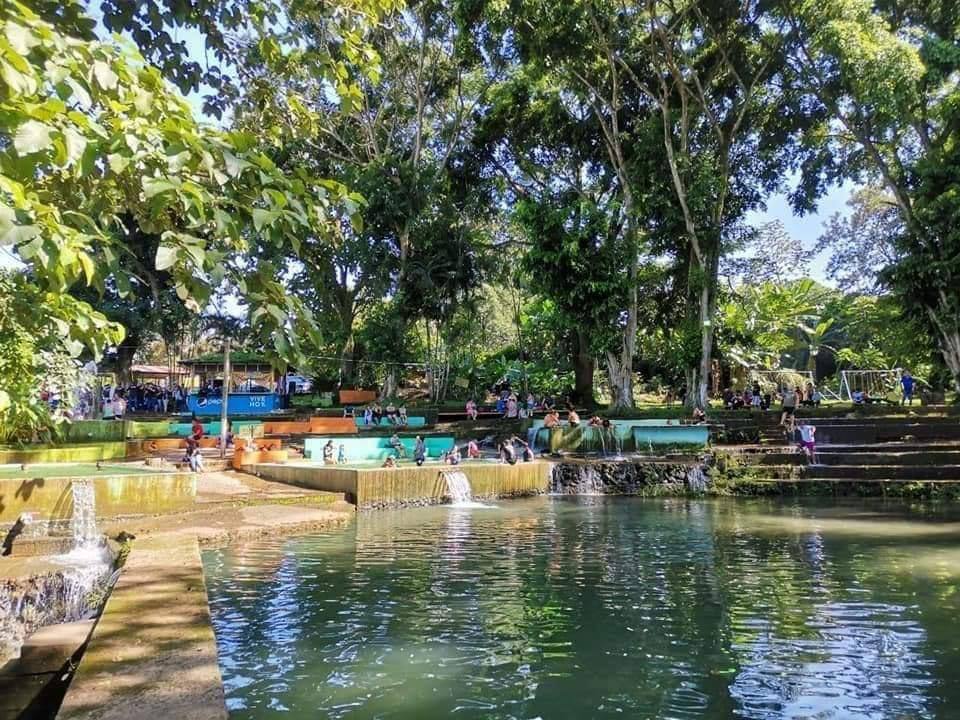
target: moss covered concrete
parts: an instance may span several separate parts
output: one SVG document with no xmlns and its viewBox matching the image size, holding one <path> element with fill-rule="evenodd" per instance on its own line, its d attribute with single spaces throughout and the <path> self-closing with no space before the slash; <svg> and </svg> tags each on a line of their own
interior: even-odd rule
<svg viewBox="0 0 960 720">
<path fill-rule="evenodd" d="M 191 473 L 168 473 L 147 472 L 134 475 L 99 475 L 92 478 L 88 475 L 80 476 L 93 482 L 98 518 L 179 512 L 192 508 L 196 495 L 196 476 Z M 0 526 L 13 524 L 23 512 L 33 513 L 35 521 L 66 521 L 71 517 L 73 510 L 72 489 L 73 477 L 46 477 L 39 476 L 31 478 L 0 479 Z"/>
<path fill-rule="evenodd" d="M 251 468 L 253 472 L 269 479 L 315 489 L 343 493 L 361 509 L 420 504 L 438 504 L 447 501 L 447 488 L 441 472 L 455 469 L 463 472 L 469 479 L 474 497 L 487 498 L 541 494 L 548 490 L 551 463 L 537 461 L 530 463 L 521 463 L 513 466 L 493 463 L 465 463 L 455 467 L 433 464 L 420 467 L 410 466 L 391 469 L 357 469 L 331 468 L 307 464 L 282 465 L 278 464 L 256 465 Z"/>
</svg>

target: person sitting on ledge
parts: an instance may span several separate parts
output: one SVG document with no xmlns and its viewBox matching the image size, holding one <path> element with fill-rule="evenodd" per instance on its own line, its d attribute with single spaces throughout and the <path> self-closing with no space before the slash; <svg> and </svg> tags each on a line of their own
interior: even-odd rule
<svg viewBox="0 0 960 720">
<path fill-rule="evenodd" d="M 479 459 L 481 456 L 479 445 L 475 439 L 471 439 L 468 443 L 467 448 L 467 459 Z"/>
<path fill-rule="evenodd" d="M 372 408 L 372 420 L 374 425 L 379 426 L 383 417 L 383 412 L 381 407 L 379 404 L 375 403 Z"/>
<path fill-rule="evenodd" d="M 732 410 L 734 406 L 735 395 L 733 391 L 730 387 L 724 389 L 722 396 L 725 410 Z"/>
<path fill-rule="evenodd" d="M 706 416 L 704 410 L 699 407 L 694 407 L 692 415 L 692 420 L 693 424 L 701 424 L 706 421 Z"/>
<path fill-rule="evenodd" d="M 199 447 L 194 445 L 189 457 L 189 465 L 192 471 L 196 473 L 204 472 L 203 457 Z"/>
<path fill-rule="evenodd" d="M 390 455 L 385 460 L 382 466 L 384 468 L 396 468 L 397 464 L 394 456 Z"/>
<path fill-rule="evenodd" d="M 579 416 L 574 408 L 570 407 L 568 414 L 568 424 L 572 427 L 579 425 L 580 420 Z"/>
<path fill-rule="evenodd" d="M 452 449 L 447 453 L 445 461 L 451 465 L 459 465 L 461 460 L 461 452 L 458 446 L 454 443 Z"/>
<path fill-rule="evenodd" d="M 393 425 L 397 424 L 397 411 L 395 406 L 390 402 L 386 407 L 386 416 L 389 423 Z"/>
<path fill-rule="evenodd" d="M 466 403 L 465 408 L 467 419 L 472 421 L 476 421 L 478 417 L 478 410 L 476 401 L 472 397 Z"/>
<path fill-rule="evenodd" d="M 398 424 L 402 427 L 406 427 L 409 423 L 407 412 L 405 405 L 401 405 L 397 411 L 397 420 Z"/>
<path fill-rule="evenodd" d="M 390 447 L 394 449 L 397 453 L 399 457 L 405 457 L 405 449 L 398 435 L 399 434 L 394 433 L 389 439 L 389 443 Z"/>
<path fill-rule="evenodd" d="M 603 424 L 603 420 L 597 415 L 593 415 L 590 419 L 588 423 L 589 427 L 601 427 Z"/>
<path fill-rule="evenodd" d="M 334 464 L 334 445 L 332 439 L 324 445 L 323 450 L 323 460 L 324 464 L 329 465 Z"/>
<path fill-rule="evenodd" d="M 500 445 L 499 452 L 500 460 L 511 465 L 516 464 L 517 460 L 514 446 L 512 442 L 507 440 L 503 440 Z"/>
<path fill-rule="evenodd" d="M 529 443 L 515 436 L 512 441 L 520 444 L 522 448 L 521 454 L 523 462 L 532 462 L 535 458 L 534 450 L 530 447 Z"/>
<path fill-rule="evenodd" d="M 551 410 L 546 414 L 544 421 L 544 428 L 552 428 L 559 427 L 560 423 L 559 414 L 555 410 Z"/>
</svg>

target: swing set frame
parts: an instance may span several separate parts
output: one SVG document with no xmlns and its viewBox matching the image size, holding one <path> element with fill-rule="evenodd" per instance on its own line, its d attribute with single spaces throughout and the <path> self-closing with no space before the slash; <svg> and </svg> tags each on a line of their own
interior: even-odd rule
<svg viewBox="0 0 960 720">
<path fill-rule="evenodd" d="M 865 387 L 865 382 L 877 381 L 871 384 L 875 389 L 878 383 L 882 385 L 882 398 L 887 398 L 890 394 L 898 392 L 901 386 L 902 368 L 889 369 L 845 370 L 840 371 L 841 383 L 841 399 L 853 402 L 853 393 L 859 390 L 866 390 L 872 397 L 874 393 L 870 387 Z"/>
</svg>

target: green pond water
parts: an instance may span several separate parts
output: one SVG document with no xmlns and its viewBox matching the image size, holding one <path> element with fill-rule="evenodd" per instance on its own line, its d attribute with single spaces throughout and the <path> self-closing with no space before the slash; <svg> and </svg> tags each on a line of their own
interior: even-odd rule
<svg viewBox="0 0 960 720">
<path fill-rule="evenodd" d="M 497 509 L 432 508 L 359 515 L 351 529 L 318 536 L 241 544 L 204 554 L 208 591 L 231 718 L 391 718 L 405 720 L 440 718 L 758 718 L 898 720 L 960 716 L 960 512 L 864 502 L 837 505 L 726 500 L 596 498 L 503 501 Z"/>
</svg>

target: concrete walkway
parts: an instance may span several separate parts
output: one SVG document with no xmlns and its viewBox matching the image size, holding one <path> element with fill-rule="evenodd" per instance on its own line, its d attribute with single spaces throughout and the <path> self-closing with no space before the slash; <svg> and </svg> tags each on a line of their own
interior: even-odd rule
<svg viewBox="0 0 960 720">
<path fill-rule="evenodd" d="M 103 529 L 112 537 L 122 531 L 136 535 L 130 555 L 95 628 L 62 705 L 58 720 L 128 720 L 135 718 L 190 720 L 224 720 L 227 716 L 199 549 L 273 534 L 294 535 L 349 523 L 356 513 L 336 495 L 298 489 L 236 473 L 216 473 L 200 477 L 197 511 L 177 515 L 106 522 Z"/>
</svg>

